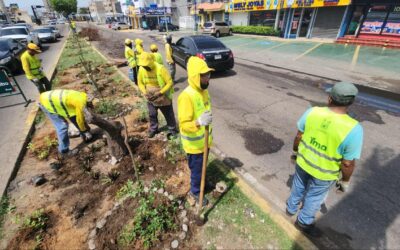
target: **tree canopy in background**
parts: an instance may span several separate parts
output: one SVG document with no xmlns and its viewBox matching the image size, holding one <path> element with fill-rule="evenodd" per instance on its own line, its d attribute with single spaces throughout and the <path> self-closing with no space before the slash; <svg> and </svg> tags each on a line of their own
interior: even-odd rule
<svg viewBox="0 0 400 250">
<path fill-rule="evenodd" d="M 53 9 L 59 13 L 60 13 L 66 17 L 72 13 L 76 13 L 77 11 L 77 0 L 50 0 L 50 3 Z"/>
</svg>

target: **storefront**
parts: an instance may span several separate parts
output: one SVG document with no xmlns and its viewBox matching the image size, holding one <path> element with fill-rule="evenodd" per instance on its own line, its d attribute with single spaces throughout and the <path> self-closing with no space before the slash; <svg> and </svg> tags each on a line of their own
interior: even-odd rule
<svg viewBox="0 0 400 250">
<path fill-rule="evenodd" d="M 211 21 L 225 21 L 225 3 L 217 2 L 215 3 L 200 3 L 195 6 L 191 6 L 191 15 L 194 15 L 196 12 L 196 18 L 197 18 L 196 22 L 200 25 L 202 25 L 206 22 Z"/>
<path fill-rule="evenodd" d="M 170 23 L 171 23 L 171 8 L 167 7 L 159 7 L 154 6 L 150 7 L 140 8 L 140 15 L 141 27 L 144 29 L 148 29 L 152 30 L 154 29 L 158 29 L 158 28 L 160 24 L 164 24 L 165 22 Z"/>
<path fill-rule="evenodd" d="M 363 0 L 355 0 L 351 9 L 345 31 L 342 35 L 367 36 L 371 36 L 378 37 L 376 36 L 400 38 L 400 1 L 381 1 L 377 0 L 373 1 Z"/>
</svg>

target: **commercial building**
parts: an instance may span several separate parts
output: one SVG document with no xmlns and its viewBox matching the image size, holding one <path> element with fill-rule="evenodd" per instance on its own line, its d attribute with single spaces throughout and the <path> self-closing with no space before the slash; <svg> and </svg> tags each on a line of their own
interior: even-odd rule
<svg viewBox="0 0 400 250">
<path fill-rule="evenodd" d="M 124 15 L 121 8 L 121 3 L 117 0 L 91 0 L 90 5 L 89 3 L 89 8 L 91 15 L 94 20 L 95 21 L 99 23 L 111 23 L 114 21 L 125 21 Z"/>
</svg>

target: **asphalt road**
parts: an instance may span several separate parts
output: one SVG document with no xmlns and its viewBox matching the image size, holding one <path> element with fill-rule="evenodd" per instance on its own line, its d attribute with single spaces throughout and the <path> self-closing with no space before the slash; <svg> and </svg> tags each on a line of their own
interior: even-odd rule
<svg viewBox="0 0 400 250">
<path fill-rule="evenodd" d="M 27 135 L 29 124 L 26 124 L 29 114 L 34 112 L 37 108 L 37 101 L 39 96 L 39 92 L 32 82 L 27 79 L 24 74 L 14 76 L 28 99 L 34 101 L 25 108 L 23 99 L 21 95 L 6 97 L 0 97 L 0 107 L 7 106 L 4 108 L 0 108 L 0 190 L 0 194 L 3 194 L 6 188 L 8 181 L 16 163 L 18 155 L 21 151 Z M 60 33 L 65 36 L 59 39 L 59 41 L 55 43 L 49 43 L 43 44 L 42 52 L 39 57 L 43 60 L 43 68 L 48 78 L 50 78 L 57 64 L 58 56 L 65 41 L 69 29 L 65 26 L 60 26 Z"/>
<path fill-rule="evenodd" d="M 324 91 L 326 80 L 308 76 L 243 60 L 236 59 L 236 65 L 233 71 L 213 75 L 210 84 L 210 91 L 213 107 L 215 146 L 225 155 L 225 162 L 239 173 L 268 200 L 273 202 L 283 213 L 285 207 L 285 202 L 289 195 L 294 170 L 294 166 L 290 159 L 293 140 L 297 131 L 296 123 L 300 116 L 311 106 L 326 106 L 327 96 Z M 358 249 L 397 249 L 400 244 L 400 199 L 397 193 L 400 174 L 399 162 L 400 158 L 400 125 L 399 113 L 384 111 L 390 109 L 396 112 L 400 109 L 399 96 L 395 102 L 376 96 L 376 92 L 372 90 L 369 96 L 363 90 L 358 101 L 351 109 L 352 115 L 361 122 L 365 133 L 362 157 L 357 166 L 351 181 L 351 189 L 347 194 L 337 193 L 332 189 L 318 216 L 317 225 L 324 233 L 323 237 L 314 241 L 321 248 Z M 143 38 L 146 49 L 152 41 L 160 44 L 159 36 L 119 32 L 105 30 L 102 35 L 120 42 L 122 50 L 124 38 Z M 181 67 L 177 66 L 177 79 L 175 99 L 187 85 L 186 72 Z M 342 75 L 338 70 L 337 75 Z"/>
</svg>

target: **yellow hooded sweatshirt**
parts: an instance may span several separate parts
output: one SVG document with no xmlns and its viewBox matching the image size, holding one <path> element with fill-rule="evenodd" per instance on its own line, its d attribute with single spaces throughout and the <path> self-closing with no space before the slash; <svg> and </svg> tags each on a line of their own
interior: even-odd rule
<svg viewBox="0 0 400 250">
<path fill-rule="evenodd" d="M 196 125 L 196 120 L 194 106 L 194 102 L 191 96 L 188 92 L 189 88 L 193 89 L 201 95 L 203 99 L 204 106 L 210 106 L 211 102 L 208 90 L 201 89 L 200 84 L 200 74 L 208 73 L 214 69 L 209 68 L 204 60 L 194 56 L 189 59 L 187 67 L 188 77 L 188 82 L 189 86 L 179 95 L 178 100 L 178 115 L 179 127 L 182 134 L 195 133 L 199 132 L 202 128 Z M 198 154 L 203 152 L 203 149 L 184 148 L 185 152 L 191 154 Z M 210 140 L 210 145 L 212 140 Z"/>
</svg>

